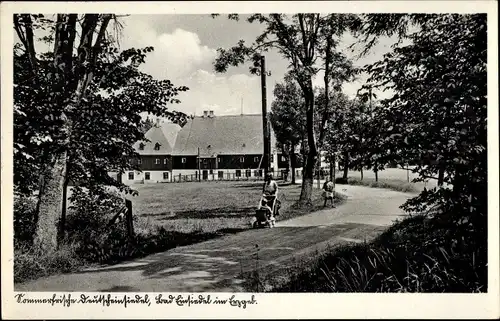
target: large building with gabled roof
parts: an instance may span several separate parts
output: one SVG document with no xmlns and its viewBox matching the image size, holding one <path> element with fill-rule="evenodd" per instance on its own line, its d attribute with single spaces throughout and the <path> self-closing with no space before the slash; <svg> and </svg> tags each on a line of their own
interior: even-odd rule
<svg viewBox="0 0 500 321">
<path fill-rule="evenodd" d="M 189 120 L 182 128 L 178 124 L 168 123 L 161 123 L 151 128 L 145 135 L 149 141 L 135 142 L 134 147 L 140 156 L 137 161 L 142 171 L 129 171 L 124 173 L 121 180 L 126 184 L 130 184 L 142 182 L 172 182 L 187 177 L 193 180 L 212 180 L 238 178 L 257 178 L 263 176 L 263 169 L 262 158 L 263 154 L 262 115 L 239 115 L 217 116 L 211 111 L 205 111 L 203 115 Z M 274 134 L 271 128 L 271 168 L 273 172 L 278 173 L 286 168 L 288 160 L 275 148 L 276 142 Z"/>
</svg>

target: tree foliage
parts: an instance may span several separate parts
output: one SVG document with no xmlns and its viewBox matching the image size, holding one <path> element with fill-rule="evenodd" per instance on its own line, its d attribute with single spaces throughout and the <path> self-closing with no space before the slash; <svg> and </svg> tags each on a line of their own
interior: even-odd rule
<svg viewBox="0 0 500 321">
<path fill-rule="evenodd" d="M 25 193 L 39 190 L 40 200 L 47 199 L 47 203 L 59 203 L 62 197 L 61 189 L 57 186 L 61 180 L 77 182 L 80 186 L 90 188 L 101 185 L 111 185 L 131 193 L 129 188 L 109 176 L 110 171 L 120 172 L 131 167 L 130 159 L 137 156 L 132 147 L 133 143 L 144 138 L 144 133 L 141 129 L 141 112 L 168 118 L 181 124 L 185 121 L 186 115 L 167 109 L 168 105 L 178 103 L 177 94 L 189 88 L 182 86 L 177 88 L 168 80 L 157 80 L 139 70 L 139 66 L 145 62 L 146 55 L 153 51 L 152 47 L 138 49 L 132 48 L 122 51 L 117 48 L 114 38 L 106 32 L 113 15 L 68 15 L 60 14 L 53 20 L 43 15 L 16 15 L 14 27 L 22 43 L 14 45 L 14 181 L 17 189 Z M 38 53 L 34 51 L 36 32 L 46 30 L 48 34 L 38 40 L 49 44 L 54 41 L 53 50 Z M 50 217 L 54 222 L 62 213 L 51 206 Z M 48 215 L 42 207 L 39 211 L 39 226 Z M 47 234 L 52 234 L 54 228 L 50 222 L 45 229 Z M 55 187 L 48 192 L 48 184 L 56 180 Z M 60 167 L 62 172 L 53 170 Z"/>
<path fill-rule="evenodd" d="M 304 100 L 300 89 L 294 80 L 290 77 L 285 77 L 284 82 L 282 83 L 277 83 L 274 89 L 274 96 L 275 98 L 271 106 L 270 119 L 277 140 L 280 144 L 295 146 L 299 144 L 304 138 L 305 131 L 303 107 Z"/>
<path fill-rule="evenodd" d="M 318 142 L 320 148 L 323 139 L 327 116 L 322 117 L 320 138 L 315 136 L 315 95 L 312 79 L 321 69 L 325 70 L 326 85 L 331 83 L 331 70 L 353 67 L 341 52 L 336 51 L 340 36 L 348 30 L 359 28 L 361 22 L 357 16 L 348 14 L 329 14 L 325 15 L 309 13 L 292 15 L 278 14 L 252 14 L 247 19 L 248 23 L 259 23 L 265 27 L 264 31 L 259 35 L 251 45 L 247 45 L 244 40 L 240 40 L 236 45 L 228 49 L 220 48 L 214 64 L 216 72 L 226 72 L 229 66 L 238 66 L 249 60 L 253 62 L 250 68 L 250 73 L 257 73 L 260 65 L 260 56 L 271 49 L 276 51 L 289 62 L 289 72 L 301 89 L 304 100 L 303 109 L 305 116 L 305 121 L 307 148 L 308 152 L 304 167 L 302 189 L 300 199 L 302 203 L 310 203 L 311 199 L 313 174 L 318 154 Z M 337 83 L 341 83 L 343 79 L 353 73 L 347 69 L 337 73 Z M 239 21 L 239 16 L 232 14 L 227 18 Z M 328 92 L 328 86 L 325 87 Z"/>
<path fill-rule="evenodd" d="M 282 83 L 277 83 L 274 89 L 274 100 L 271 106 L 271 111 L 269 115 L 270 120 L 277 142 L 284 154 L 288 156 L 289 166 L 292 172 L 292 183 L 295 183 L 295 165 L 297 162 L 296 148 L 304 141 L 306 132 L 304 124 L 305 116 L 303 110 L 304 100 L 300 89 L 293 78 L 287 75 Z"/>
<path fill-rule="evenodd" d="M 438 206 L 447 213 L 454 213 L 448 220 L 468 228 L 485 233 L 487 193 L 486 123 L 487 111 L 487 40 L 486 15 L 480 14 L 461 15 L 457 14 L 429 15 L 416 15 L 405 18 L 417 23 L 418 27 L 404 35 L 411 44 L 397 46 L 380 61 L 368 66 L 366 70 L 370 73 L 370 86 L 388 87 L 395 92 L 394 96 L 381 101 L 382 106 L 377 119 L 384 129 L 385 146 L 393 145 L 391 156 L 416 163 L 415 171 L 419 174 L 418 180 L 425 180 L 432 177 L 438 179 L 442 185 L 438 188 L 426 191 L 405 204 L 404 209 L 420 211 Z M 373 23 L 373 30 L 380 30 L 378 23 Z"/>
</svg>

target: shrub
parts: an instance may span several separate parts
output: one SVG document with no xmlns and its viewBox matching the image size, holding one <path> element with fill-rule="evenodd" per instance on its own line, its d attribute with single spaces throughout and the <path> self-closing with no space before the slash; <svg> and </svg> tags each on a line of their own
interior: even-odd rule
<svg viewBox="0 0 500 321">
<path fill-rule="evenodd" d="M 85 263 L 76 255 L 74 247 L 65 244 L 65 246 L 52 253 L 48 254 L 43 252 L 36 251 L 32 247 L 24 246 L 16 247 L 14 251 L 14 282 L 21 282 L 57 273 L 71 272 L 77 270 Z"/>
<path fill-rule="evenodd" d="M 14 208 L 13 213 L 14 217 L 14 237 L 15 245 L 20 246 L 26 246 L 32 243 L 35 230 L 35 217 L 36 205 L 37 201 L 36 197 L 31 196 L 27 196 L 20 194 L 14 194 Z"/>
<path fill-rule="evenodd" d="M 66 243 L 75 244 L 76 248 L 76 253 L 85 260 L 92 262 L 104 262 L 108 261 L 110 256 L 117 255 L 121 255 L 129 245 L 129 239 L 124 224 L 109 224 L 110 219 L 124 206 L 124 200 L 119 194 L 109 191 L 100 189 L 94 190 L 88 190 L 76 186 L 70 199 L 72 204 L 68 209 L 68 216 L 66 222 Z"/>
<path fill-rule="evenodd" d="M 272 290 L 276 292 L 483 292 L 487 291 L 487 258 L 486 243 L 477 242 L 473 245 L 469 238 L 455 235 L 448 227 L 435 218 L 427 218 L 421 214 L 404 220 L 392 226 L 370 244 L 364 244 L 341 246 L 317 258 L 315 262 L 307 267 L 301 266 L 289 275 L 289 281 Z"/>
</svg>

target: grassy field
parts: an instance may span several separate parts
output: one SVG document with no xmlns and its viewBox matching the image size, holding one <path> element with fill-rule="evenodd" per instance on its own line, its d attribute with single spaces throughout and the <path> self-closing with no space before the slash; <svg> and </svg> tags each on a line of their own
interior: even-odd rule
<svg viewBox="0 0 500 321">
<path fill-rule="evenodd" d="M 378 182 L 376 182 L 374 172 L 369 170 L 363 171 L 363 180 L 361 180 L 361 173 L 358 171 L 349 171 L 348 176 L 349 184 L 354 185 L 360 185 L 374 187 L 386 188 L 404 192 L 412 192 L 417 193 L 423 191 L 424 188 L 433 188 L 437 186 L 437 181 L 433 179 L 426 182 L 418 182 L 414 183 L 411 181 L 419 176 L 405 169 L 397 168 L 388 168 L 378 173 Z M 342 178 L 343 172 L 337 170 L 336 175 L 337 179 Z"/>
<path fill-rule="evenodd" d="M 185 233 L 200 232 L 209 233 L 218 231 L 227 232 L 235 232 L 250 228 L 261 194 L 262 182 L 191 182 L 193 183 L 170 184 L 142 184 L 133 186 L 140 194 L 132 199 L 134 214 L 138 219 L 135 227 L 139 231 L 152 225 L 163 227 L 166 231 L 175 231 Z M 281 184 L 278 197 L 281 202 L 281 214 L 276 220 L 286 219 L 305 214 L 320 208 L 322 204 L 321 192 L 314 189 L 313 200 L 313 206 L 308 208 L 297 208 L 294 204 L 299 200 L 301 185 Z"/>
</svg>

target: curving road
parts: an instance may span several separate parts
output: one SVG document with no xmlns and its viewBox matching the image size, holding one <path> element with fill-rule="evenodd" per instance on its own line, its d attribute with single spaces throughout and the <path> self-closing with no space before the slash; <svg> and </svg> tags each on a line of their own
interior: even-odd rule
<svg viewBox="0 0 500 321">
<path fill-rule="evenodd" d="M 243 292 L 242 280 L 238 278 L 241 272 L 248 272 L 258 268 L 261 274 L 269 274 L 293 264 L 299 260 L 305 260 L 330 247 L 348 242 L 359 242 L 368 241 L 380 233 L 395 220 L 404 215 L 399 206 L 414 195 L 383 189 L 344 185 L 337 184 L 337 191 L 348 196 L 347 202 L 337 208 L 329 208 L 289 220 L 278 222 L 274 229 L 251 230 L 188 246 L 180 247 L 117 265 L 86 269 L 75 273 L 53 276 L 15 285 L 15 291 L 47 291 L 110 292 L 114 291 L 155 292 L 205 292 Z"/>
</svg>

